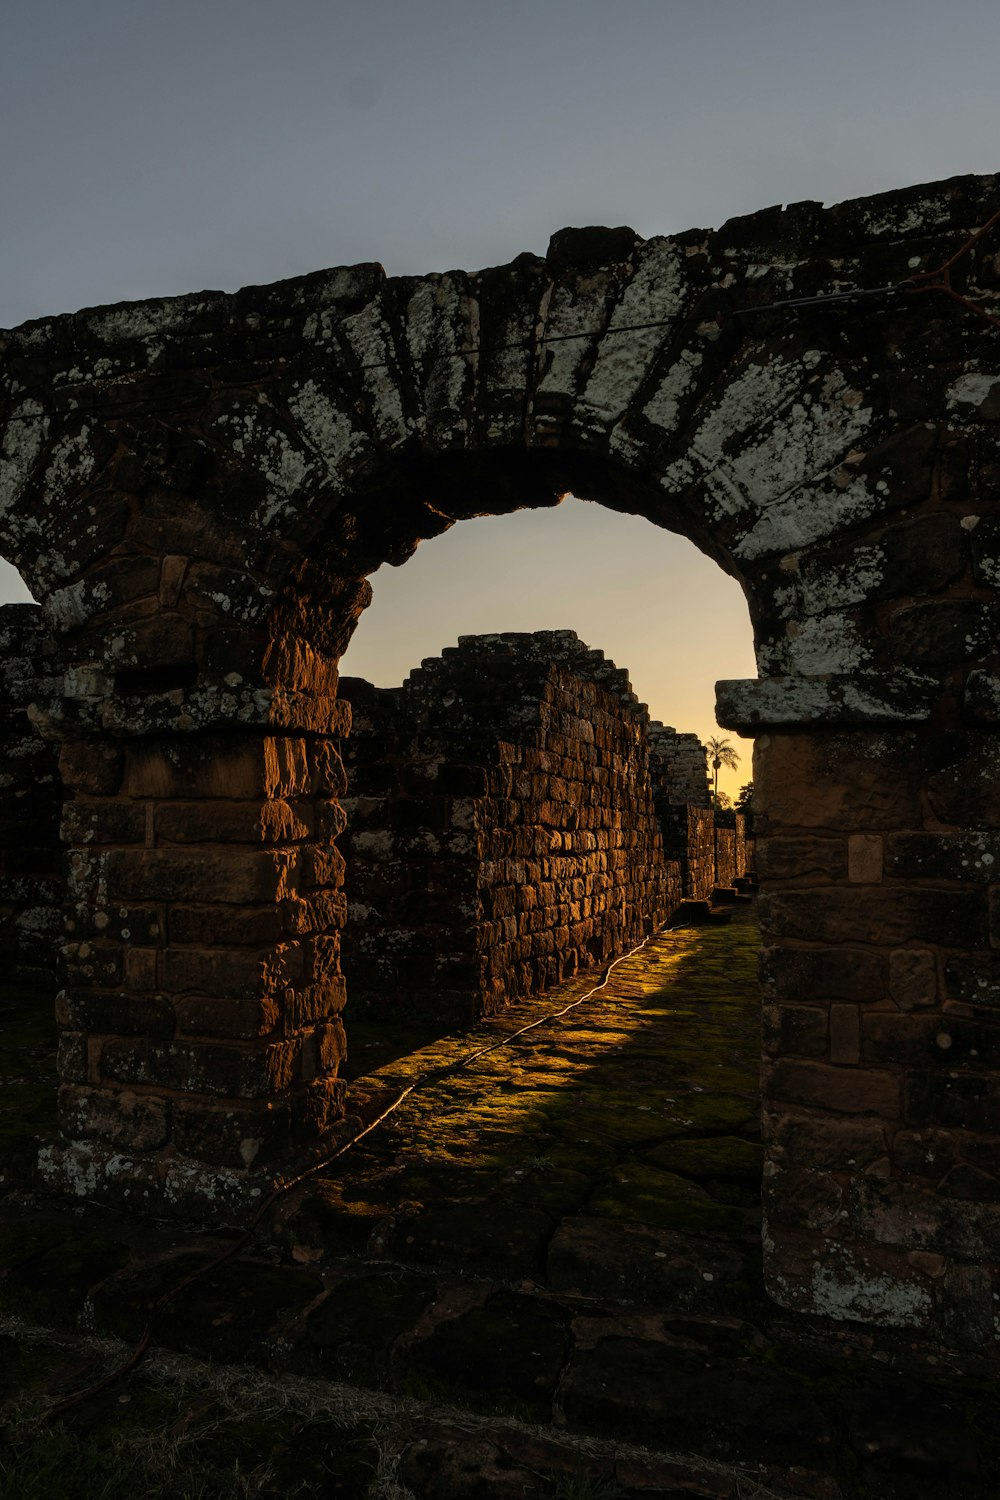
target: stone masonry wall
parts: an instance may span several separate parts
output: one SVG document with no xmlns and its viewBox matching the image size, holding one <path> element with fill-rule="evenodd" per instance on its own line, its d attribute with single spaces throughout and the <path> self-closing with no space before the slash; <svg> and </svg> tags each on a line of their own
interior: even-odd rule
<svg viewBox="0 0 1000 1500">
<path fill-rule="evenodd" d="M 343 959 L 352 1003 L 384 1016 L 410 1010 L 452 1018 L 494 1012 L 518 997 L 542 990 L 622 951 L 666 921 L 680 899 L 680 869 L 664 858 L 648 770 L 647 713 L 631 691 L 626 674 L 567 631 L 468 637 L 414 671 L 401 689 L 379 690 L 358 679 L 342 679 L 341 690 L 351 700 L 355 727 L 347 748 L 349 830 L 346 838 L 348 915 Z"/>
<path fill-rule="evenodd" d="M 727 887 L 732 885 L 734 880 L 743 877 L 747 872 L 746 815 L 731 809 L 715 811 L 715 882 L 717 886 Z"/>
<path fill-rule="evenodd" d="M 170 1187 L 162 1206 L 180 1208 L 177 1121 L 203 1118 L 185 1137 L 190 1169 L 216 1210 L 227 1169 L 235 1207 L 291 1171 L 300 1124 L 326 1143 L 336 1112 L 338 873 L 321 820 L 336 800 L 337 666 L 379 568 L 468 516 L 500 515 L 572 492 L 686 535 L 741 583 L 753 622 L 758 679 L 717 684 L 717 722 L 754 738 L 770 1032 L 765 1092 L 767 1286 L 782 1305 L 995 1348 L 1000 1287 L 997 798 L 1000 758 L 1000 364 L 992 318 L 999 301 L 1000 176 L 968 176 L 829 207 L 806 201 L 648 241 L 626 227 L 561 230 L 546 252 L 476 272 L 388 279 L 378 265 L 332 268 L 271 286 L 85 310 L 3 331 L 0 380 L 0 542 L 61 634 L 69 666 L 46 712 L 45 733 L 60 739 L 72 897 L 85 978 L 67 990 L 60 1069 L 67 1095 L 89 1090 L 88 1119 L 65 1110 L 66 1144 L 48 1152 L 51 1182 L 98 1201 L 122 1191 L 137 1206 L 157 1173 Z M 129 1099 L 170 1105 L 160 1147 Z M 173 803 L 188 802 L 194 849 L 172 839 Z M 175 907 L 219 908 L 179 941 Z M 897 295 L 854 305 L 828 292 L 885 287 Z M 242 954 L 235 951 L 244 906 L 263 924 Z M 150 905 L 167 919 L 154 930 L 130 919 Z"/>
<path fill-rule="evenodd" d="M 57 676 L 56 646 L 44 624 L 41 609 L 28 603 L 0 606 L 0 980 L 52 986 L 57 976 L 58 944 L 61 933 L 63 885 L 59 830 L 61 799 L 57 746 L 39 736 L 27 715 L 28 704 Z"/>
<path fill-rule="evenodd" d="M 665 854 L 668 859 L 679 861 L 681 872 L 682 891 L 685 899 L 706 900 L 710 898 L 715 884 L 715 836 L 713 809 L 668 803 L 657 798 L 657 806 L 663 833 Z"/>
<path fill-rule="evenodd" d="M 675 804 L 685 804 L 700 808 L 708 808 L 711 804 L 705 747 L 694 733 L 679 733 L 671 727 L 652 722 L 649 727 L 650 756 L 654 774 L 658 782 L 668 790 L 668 800 Z"/>
</svg>

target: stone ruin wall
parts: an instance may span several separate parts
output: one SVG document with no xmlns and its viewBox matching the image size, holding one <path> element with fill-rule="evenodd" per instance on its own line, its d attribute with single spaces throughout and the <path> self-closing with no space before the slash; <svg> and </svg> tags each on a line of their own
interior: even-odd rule
<svg viewBox="0 0 1000 1500">
<path fill-rule="evenodd" d="M 386 1017 L 415 1013 L 458 1021 L 494 1011 L 522 995 L 539 992 L 620 951 L 671 916 L 683 898 L 705 899 L 746 868 L 732 813 L 729 830 L 714 829 L 712 809 L 680 800 L 706 792 L 705 753 L 697 738 L 649 721 L 623 671 L 567 631 L 467 638 L 415 671 L 401 689 L 379 689 L 355 677 L 342 679 L 342 697 L 351 703 L 355 723 L 344 747 L 350 782 L 350 828 L 340 842 L 350 855 L 348 926 L 344 936 L 353 1006 Z M 0 610 L 0 727 L 5 783 L 0 789 L 0 957 L 4 979 L 54 988 L 58 977 L 66 888 L 59 817 L 84 835 L 95 804 L 62 807 L 57 751 L 33 726 L 26 709 L 57 682 L 56 646 L 35 605 L 9 605 Z M 184 966 L 187 945 L 200 942 L 213 909 L 179 908 L 169 922 L 173 969 Z M 160 838 L 184 847 L 203 831 L 197 803 L 171 808 L 165 803 L 155 815 Z M 87 933 L 68 908 L 67 976 L 75 985 L 96 979 Z M 243 906 L 230 914 L 228 942 L 259 940 L 265 927 Z M 122 810 L 116 822 L 133 845 L 144 831 Z M 311 864 L 341 860 L 332 842 Z M 137 934 L 157 918 L 151 911 L 138 914 Z"/>
<path fill-rule="evenodd" d="M 56 648 L 37 605 L 10 604 L 0 607 L 0 982 L 54 987 L 57 976 L 57 952 L 62 933 L 63 878 L 59 833 L 62 808 L 57 746 L 39 737 L 27 715 L 28 704 L 57 677 Z"/>
<path fill-rule="evenodd" d="M 644 240 L 626 227 L 561 230 L 546 252 L 479 272 L 387 279 L 379 266 L 332 268 L 273 286 L 83 311 L 4 331 L 0 375 L 2 545 L 62 634 L 71 666 L 44 711 L 73 815 L 63 823 L 80 942 L 91 946 L 61 1017 L 63 1088 L 91 1090 L 89 1125 L 64 1112 L 67 1141 L 45 1149 L 45 1181 L 86 1197 L 240 1213 L 293 1164 L 302 1124 L 324 1141 L 337 1117 L 338 870 L 324 853 L 339 810 L 337 663 L 368 597 L 367 577 L 454 522 L 579 494 L 689 536 L 740 582 L 752 613 L 759 678 L 717 686 L 719 724 L 754 737 L 765 999 L 766 1288 L 783 1307 L 917 1330 L 969 1348 L 996 1339 L 1000 1275 L 998 1034 L 1000 869 L 999 378 L 994 330 L 978 314 L 997 305 L 999 176 L 970 176 L 829 207 L 801 202 L 681 235 Z M 181 1174 L 177 1130 L 161 1150 L 122 1106 L 126 1090 L 176 1120 L 203 1114 Z M 892 286 L 898 297 L 831 305 L 830 291 Z M 231 934 L 250 905 L 260 926 L 240 951 Z M 954 265 L 966 301 L 960 306 L 932 276 Z M 192 905 L 202 925 L 176 937 Z"/>
<path fill-rule="evenodd" d="M 466 637 L 417 669 L 400 689 L 379 690 L 360 679 L 342 679 L 341 690 L 352 702 L 353 730 L 345 752 L 350 786 L 346 840 L 348 920 L 344 935 L 344 962 L 352 1004 L 382 1015 L 413 1011 L 459 1019 L 495 1011 L 524 995 L 539 992 L 621 952 L 664 923 L 681 899 L 680 867 L 665 857 L 655 810 L 647 747 L 648 715 L 631 690 L 627 675 L 568 631 Z"/>
<path fill-rule="evenodd" d="M 711 795 L 707 767 L 706 748 L 694 733 L 678 733 L 674 728 L 651 722 L 649 728 L 650 757 L 656 781 L 669 796 L 669 803 L 707 809 L 711 807 Z"/>
<path fill-rule="evenodd" d="M 717 810 L 714 815 L 715 885 L 722 887 L 732 886 L 734 881 L 744 877 L 748 872 L 746 828 L 747 820 L 744 813 L 733 810 Z"/>
<path fill-rule="evenodd" d="M 667 798 L 666 789 L 660 788 L 657 797 L 657 809 L 663 831 L 666 858 L 679 861 L 681 872 L 682 894 L 685 899 L 701 901 L 710 899 L 715 885 L 715 847 L 714 816 L 712 808 L 674 803 Z"/>
</svg>

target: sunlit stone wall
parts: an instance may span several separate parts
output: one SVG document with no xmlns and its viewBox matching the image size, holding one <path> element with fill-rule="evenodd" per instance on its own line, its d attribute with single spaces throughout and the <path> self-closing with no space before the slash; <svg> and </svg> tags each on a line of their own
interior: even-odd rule
<svg viewBox="0 0 1000 1500">
<path fill-rule="evenodd" d="M 633 695 L 626 674 L 567 631 L 466 637 L 412 673 L 401 689 L 379 690 L 358 679 L 343 679 L 340 690 L 352 701 L 354 723 L 346 754 L 349 779 L 347 853 L 348 922 L 344 936 L 344 963 L 352 1004 L 383 1016 L 416 1013 L 458 1018 L 491 1012 L 616 955 L 665 922 L 680 900 L 680 866 L 664 858 L 649 772 L 646 710 Z"/>
</svg>

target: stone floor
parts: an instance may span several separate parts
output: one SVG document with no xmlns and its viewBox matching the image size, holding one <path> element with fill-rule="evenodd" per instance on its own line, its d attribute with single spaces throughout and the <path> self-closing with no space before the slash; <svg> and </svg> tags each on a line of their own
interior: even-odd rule
<svg viewBox="0 0 1000 1500">
<path fill-rule="evenodd" d="M 738 1500 L 781 1494 L 823 1500 L 935 1500 L 1000 1494 L 1000 1400 L 972 1374 L 936 1366 L 907 1341 L 785 1315 L 764 1298 L 760 1268 L 756 928 L 747 905 L 729 923 L 667 931 L 615 969 L 607 986 L 568 1013 L 450 1075 L 427 1080 L 341 1163 L 283 1198 L 251 1247 L 195 1283 L 153 1321 L 153 1351 L 138 1372 L 71 1410 L 59 1432 L 74 1473 L 107 1451 L 132 1453 L 138 1437 L 166 1442 L 158 1466 L 190 1462 L 216 1477 L 199 1493 L 392 1497 L 609 1497 Z M 0 993 L 0 1173 L 0 1307 L 6 1314 L 0 1395 L 8 1401 L 7 1460 L 0 1448 L 0 1498 L 19 1495 L 16 1466 L 39 1448 L 43 1404 L 116 1367 L 143 1329 L 154 1299 L 227 1243 L 226 1234 L 133 1221 L 89 1205 L 52 1205 L 31 1191 L 35 1143 L 51 1126 L 51 1037 L 35 1000 Z M 585 995 L 597 981 L 591 975 L 465 1034 L 401 1048 L 400 1038 L 353 1026 L 353 1108 L 370 1121 L 405 1087 Z M 245 1490 L 224 1488 L 238 1459 Z M 164 1494 L 185 1494 L 177 1470 Z"/>
</svg>

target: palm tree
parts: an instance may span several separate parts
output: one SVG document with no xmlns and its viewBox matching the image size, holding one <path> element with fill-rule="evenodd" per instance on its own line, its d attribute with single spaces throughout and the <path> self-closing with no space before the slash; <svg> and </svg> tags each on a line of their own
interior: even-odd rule
<svg viewBox="0 0 1000 1500">
<path fill-rule="evenodd" d="M 728 739 L 720 737 L 710 737 L 706 743 L 706 754 L 711 760 L 714 772 L 713 798 L 717 803 L 718 793 L 718 781 L 719 769 L 723 764 L 734 770 L 739 766 L 740 757 Z"/>
</svg>

